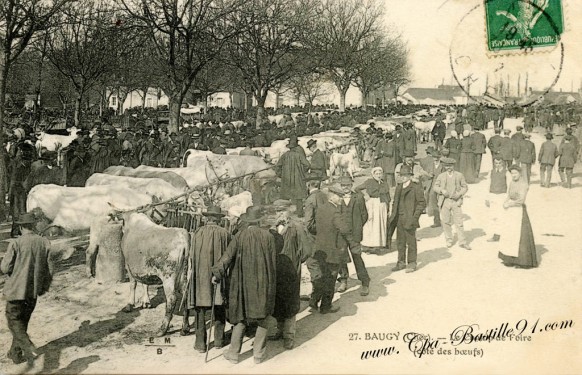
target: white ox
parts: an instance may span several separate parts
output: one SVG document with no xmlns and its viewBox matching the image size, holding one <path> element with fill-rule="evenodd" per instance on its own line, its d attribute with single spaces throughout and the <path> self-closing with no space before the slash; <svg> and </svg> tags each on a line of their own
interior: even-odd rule
<svg viewBox="0 0 582 375">
<path fill-rule="evenodd" d="M 130 167 L 118 166 L 110 166 L 103 173 L 116 176 L 123 176 L 143 178 L 159 178 L 169 183 L 173 186 L 184 191 L 188 188 L 188 184 L 184 178 L 168 169 L 148 170 L 145 166 L 141 166 L 135 169 Z"/>
<path fill-rule="evenodd" d="M 135 306 L 135 294 L 137 282 L 144 284 L 144 292 L 142 303 L 147 307 L 151 306 L 147 290 L 147 285 L 158 285 L 162 283 L 166 301 L 165 317 L 157 333 L 158 336 L 162 336 L 167 332 L 176 307 L 181 301 L 180 297 L 186 292 L 187 256 L 190 246 L 190 235 L 185 229 L 177 228 L 166 228 L 152 222 L 145 214 L 137 213 L 123 213 L 123 220 L 121 248 L 130 280 L 130 291 L 128 304 L 123 308 L 123 312 L 131 312 Z M 107 218 L 102 216 L 92 222 L 90 236 L 90 243 L 87 250 L 86 263 L 87 271 L 90 276 L 99 242 L 101 229 L 107 222 Z M 185 334 L 188 330 L 188 313 L 185 309 L 182 330 Z"/>
<path fill-rule="evenodd" d="M 342 174 L 347 173 L 353 179 L 355 173 L 361 170 L 359 161 L 355 147 L 351 146 L 348 152 L 344 154 L 338 153 L 332 153 L 330 160 L 330 176 L 334 175 L 337 170 Z"/>
<path fill-rule="evenodd" d="M 227 216 L 232 217 L 240 217 L 240 215 L 246 212 L 247 208 L 253 205 L 252 195 L 248 190 L 243 192 L 229 197 L 225 196 L 221 198 L 220 206 L 222 210 L 227 212 Z"/>
<path fill-rule="evenodd" d="M 125 187 L 142 192 L 163 201 L 170 199 L 184 193 L 184 189 L 178 189 L 162 179 L 156 178 L 144 178 L 121 176 L 116 176 L 100 173 L 95 173 L 88 178 L 85 185 L 87 187 L 92 186 L 109 185 Z"/>
<path fill-rule="evenodd" d="M 49 151 L 55 151 L 60 148 L 64 148 L 69 146 L 73 140 L 77 138 L 77 134 L 79 130 L 75 127 L 70 127 L 72 128 L 68 129 L 69 135 L 64 135 L 48 134 L 44 132 L 40 132 L 37 136 L 36 147 L 39 150 L 44 147 Z"/>
<path fill-rule="evenodd" d="M 186 161 L 191 157 L 202 157 L 211 155 L 215 155 L 211 151 L 197 150 L 193 149 L 189 149 L 184 152 L 184 153 L 181 159 L 181 166 L 185 167 L 190 165 Z"/>
<path fill-rule="evenodd" d="M 27 212 L 35 208 L 40 208 L 46 217 L 51 220 L 53 225 L 61 227 L 67 231 L 75 231 L 89 229 L 94 219 L 106 215 L 111 209 L 108 202 L 123 209 L 132 209 L 152 203 L 154 199 L 149 195 L 127 187 L 107 185 L 101 186 L 79 187 L 65 187 L 57 185 L 49 185 L 41 184 L 33 187 L 27 197 Z"/>
<path fill-rule="evenodd" d="M 414 127 L 416 132 L 417 141 L 421 142 L 426 142 L 430 141 L 430 138 L 431 132 L 436 123 L 435 119 L 431 121 L 418 121 L 414 123 Z"/>
</svg>

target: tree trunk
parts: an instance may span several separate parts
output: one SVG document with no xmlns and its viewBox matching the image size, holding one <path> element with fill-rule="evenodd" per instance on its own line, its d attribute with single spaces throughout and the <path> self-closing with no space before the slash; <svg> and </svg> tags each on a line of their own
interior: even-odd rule
<svg viewBox="0 0 582 375">
<path fill-rule="evenodd" d="M 74 123 L 77 128 L 80 128 L 81 116 L 81 108 L 82 100 L 83 98 L 81 93 L 78 93 L 78 94 L 77 98 L 75 102 L 74 119 Z"/>
<path fill-rule="evenodd" d="M 180 112 L 182 100 L 179 95 L 171 95 L 169 99 L 169 115 L 168 134 L 174 132 L 178 134 L 179 123 L 180 117 Z"/>
<path fill-rule="evenodd" d="M 203 104 L 204 114 L 206 115 L 208 112 L 208 95 L 204 94 L 203 93 L 202 99 L 203 97 Z"/>
<path fill-rule="evenodd" d="M 6 164 L 6 150 L 4 146 L 4 111 L 6 95 L 6 88 L 8 73 L 8 65 L 4 54 L 4 58 L 0 66 L 0 222 L 2 222 L 6 219 L 7 215 L 5 200 L 8 183 L 8 176 Z"/>
<path fill-rule="evenodd" d="M 344 112 L 346 107 L 346 96 L 349 86 L 344 88 L 339 86 L 337 86 L 340 96 L 340 101 L 339 110 L 340 112 Z"/>
<path fill-rule="evenodd" d="M 264 112 L 265 114 L 265 105 L 267 94 L 266 90 L 265 92 L 260 95 L 256 97 L 257 101 L 257 106 L 256 125 L 256 129 L 260 129 L 260 127 L 265 117 Z"/>
<path fill-rule="evenodd" d="M 245 93 L 245 109 L 248 113 L 251 110 L 252 106 L 253 96 L 252 92 L 248 92 L 250 93 Z"/>
<path fill-rule="evenodd" d="M 364 111 L 367 111 L 367 104 L 368 95 L 367 90 L 362 90 L 361 88 L 361 106 L 362 106 Z"/>
<path fill-rule="evenodd" d="M 278 91 L 276 92 L 275 93 L 275 102 L 274 109 L 276 112 L 279 108 L 280 93 Z"/>
</svg>

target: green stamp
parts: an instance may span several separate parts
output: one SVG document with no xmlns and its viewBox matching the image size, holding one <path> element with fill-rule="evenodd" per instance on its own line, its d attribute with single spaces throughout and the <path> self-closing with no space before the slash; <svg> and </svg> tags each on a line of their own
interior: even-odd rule
<svg viewBox="0 0 582 375">
<path fill-rule="evenodd" d="M 561 0 L 485 0 L 488 51 L 521 50 L 527 52 L 539 47 L 557 46 L 564 28 L 563 13 Z"/>
</svg>

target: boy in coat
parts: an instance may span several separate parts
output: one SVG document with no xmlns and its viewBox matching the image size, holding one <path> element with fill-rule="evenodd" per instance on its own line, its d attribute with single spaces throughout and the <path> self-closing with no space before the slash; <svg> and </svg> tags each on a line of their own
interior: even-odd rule
<svg viewBox="0 0 582 375">
<path fill-rule="evenodd" d="M 412 272 L 416 271 L 417 249 L 416 229 L 419 228 L 419 218 L 426 206 L 422 187 L 417 183 L 411 180 L 413 173 L 412 169 L 408 165 L 403 165 L 400 171 L 402 182 L 397 185 L 394 198 L 390 222 L 396 222 L 397 234 L 398 262 L 392 271 L 398 271 L 407 268 L 406 272 Z"/>
</svg>

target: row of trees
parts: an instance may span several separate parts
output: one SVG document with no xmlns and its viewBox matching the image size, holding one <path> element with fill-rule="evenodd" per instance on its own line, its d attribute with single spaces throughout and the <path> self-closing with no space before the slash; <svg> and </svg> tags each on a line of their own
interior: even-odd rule
<svg viewBox="0 0 582 375">
<path fill-rule="evenodd" d="M 408 80 L 407 49 L 400 36 L 392 33 L 383 24 L 384 11 L 381 0 L 125 0 L 116 3 L 110 0 L 4 0 L 0 6 L 0 40 L 2 47 L 0 58 L 0 141 L 3 136 L 5 93 L 21 91 L 57 98 L 64 105 L 74 102 L 75 124 L 81 123 L 81 108 L 89 96 L 98 97 L 101 102 L 108 102 L 107 95 L 116 95 L 121 106 L 130 91 L 138 90 L 145 94 L 149 88 L 160 88 L 169 97 L 170 131 L 177 131 L 181 105 L 195 91 L 204 98 L 215 92 L 241 90 L 257 102 L 257 126 L 264 117 L 264 107 L 268 92 L 280 93 L 289 90 L 310 103 L 320 94 L 322 81 L 333 81 L 340 94 L 340 110 L 345 110 L 345 95 L 350 85 L 357 85 L 365 96 L 375 89 L 387 86 L 398 87 Z M 4 157 L 0 157 L 0 177 L 5 175 Z M 0 184 L 2 197 L 4 184 Z"/>
</svg>

